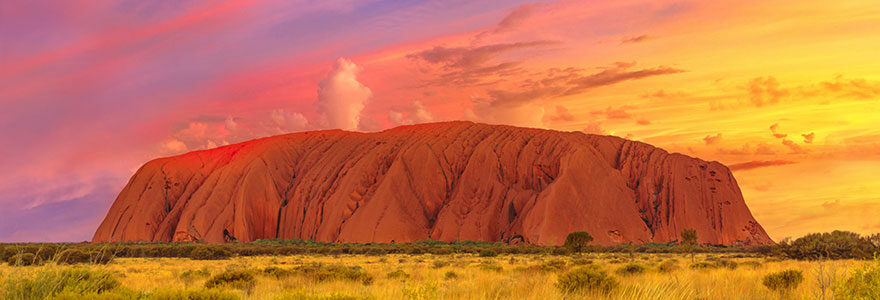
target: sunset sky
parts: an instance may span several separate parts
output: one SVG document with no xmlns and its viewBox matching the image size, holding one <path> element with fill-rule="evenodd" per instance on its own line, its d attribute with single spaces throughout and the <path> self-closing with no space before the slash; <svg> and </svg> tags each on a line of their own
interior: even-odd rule
<svg viewBox="0 0 880 300">
<path fill-rule="evenodd" d="M 880 5 L 875 1 L 558 1 L 552 2 L 472 1 L 111 1 L 0 1 L 0 241 L 88 241 L 120 190 L 139 166 L 151 159 L 283 133 L 334 128 L 370 132 L 405 124 L 461 120 L 620 136 L 707 160 L 717 160 L 731 167 L 753 214 L 774 240 L 836 229 L 865 233 L 880 232 Z"/>
</svg>

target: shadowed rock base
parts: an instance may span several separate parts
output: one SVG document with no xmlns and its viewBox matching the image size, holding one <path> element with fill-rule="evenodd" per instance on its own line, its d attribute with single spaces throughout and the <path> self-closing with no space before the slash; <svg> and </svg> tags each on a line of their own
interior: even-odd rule
<svg viewBox="0 0 880 300">
<path fill-rule="evenodd" d="M 335 130 L 287 134 L 150 161 L 138 170 L 121 192 L 94 236 L 94 242 L 123 241 L 203 241 L 217 243 L 232 240 L 247 241 L 269 238 L 293 238 L 335 242 L 400 242 L 432 239 L 446 241 L 467 240 L 500 241 L 519 234 L 526 244 L 561 244 L 570 231 L 588 231 L 599 244 L 663 242 L 675 241 L 681 229 L 696 228 L 701 243 L 749 246 L 773 242 L 753 218 L 730 171 L 724 165 L 665 151 L 650 145 L 608 136 L 460 122 L 446 122 L 400 127 L 377 133 L 358 133 Z"/>
</svg>

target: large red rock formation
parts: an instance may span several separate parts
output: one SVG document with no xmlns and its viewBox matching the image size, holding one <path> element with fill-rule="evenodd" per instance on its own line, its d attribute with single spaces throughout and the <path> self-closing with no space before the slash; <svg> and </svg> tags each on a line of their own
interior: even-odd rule
<svg viewBox="0 0 880 300">
<path fill-rule="evenodd" d="M 400 127 L 377 133 L 358 133 L 335 130 L 287 134 L 150 161 L 140 168 L 121 192 L 94 236 L 94 241 L 191 241 L 222 242 L 232 237 L 242 241 L 270 238 L 294 238 L 336 242 L 398 242 L 433 239 L 446 241 L 465 240 L 501 241 L 519 234 L 530 244 L 561 244 L 570 231 L 588 231 L 599 244 L 662 242 L 675 241 L 681 229 L 696 228 L 701 243 L 736 245 L 773 243 L 748 210 L 733 175 L 724 165 L 665 151 L 650 145 L 614 137 L 462 122 L 447 122 Z"/>
</svg>

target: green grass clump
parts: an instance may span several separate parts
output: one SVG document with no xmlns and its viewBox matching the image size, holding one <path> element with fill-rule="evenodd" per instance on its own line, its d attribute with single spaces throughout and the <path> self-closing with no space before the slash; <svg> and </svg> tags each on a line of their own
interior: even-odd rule
<svg viewBox="0 0 880 300">
<path fill-rule="evenodd" d="M 198 270 L 188 270 L 183 272 L 178 276 L 182 281 L 188 285 L 197 279 L 202 278 L 207 278 L 211 276 L 210 272 L 205 268 Z"/>
<path fill-rule="evenodd" d="M 392 279 L 398 279 L 403 280 L 407 279 L 411 277 L 411 275 L 402 270 L 397 270 L 387 274 L 387 278 Z"/>
<path fill-rule="evenodd" d="M 432 268 L 437 269 L 445 267 L 449 265 L 450 264 L 448 261 L 442 260 L 435 260 L 432 265 Z"/>
<path fill-rule="evenodd" d="M 452 271 L 448 271 L 444 274 L 444 278 L 447 280 L 453 280 L 458 278 L 459 276 L 456 272 Z"/>
<path fill-rule="evenodd" d="M 267 276 L 276 278 L 277 279 L 288 277 L 294 274 L 295 272 L 288 269 L 285 269 L 274 266 L 270 266 L 265 268 L 262 272 L 262 274 Z"/>
<path fill-rule="evenodd" d="M 217 289 L 203 289 L 181 290 L 163 290 L 156 290 L 152 293 L 143 297 L 142 299 L 149 300 L 229 300 L 237 300 L 241 298 L 234 293 Z"/>
<path fill-rule="evenodd" d="M 211 247 L 203 246 L 205 247 L 198 247 L 192 250 L 189 255 L 189 258 L 195 260 L 220 260 L 227 259 L 231 256 L 230 252 L 224 249 L 219 248 L 215 249 Z"/>
<path fill-rule="evenodd" d="M 284 294 L 275 300 L 350 300 L 369 299 L 373 298 L 364 298 L 353 296 L 341 294 L 319 295 L 312 295 L 300 292 Z"/>
<path fill-rule="evenodd" d="M 32 277 L 16 277 L 7 279 L 2 289 L 1 299 L 19 299 L 23 300 L 38 299 L 46 299 L 61 294 L 68 298 L 79 295 L 100 294 L 117 288 L 121 285 L 111 274 L 105 271 L 94 271 L 86 269 L 77 268 L 73 269 L 43 269 Z"/>
<path fill-rule="evenodd" d="M 865 265 L 861 269 L 857 269 L 845 280 L 839 283 L 835 289 L 835 295 L 836 299 L 880 299 L 880 256 L 875 258 L 875 264 Z"/>
<path fill-rule="evenodd" d="M 724 259 L 719 259 L 716 263 L 719 267 L 723 267 L 731 270 L 735 270 L 738 266 L 738 264 L 736 261 Z"/>
<path fill-rule="evenodd" d="M 795 288 L 804 280 L 803 273 L 798 270 L 789 269 L 784 271 L 777 272 L 766 275 L 763 280 L 763 285 L 774 291 L 785 292 Z"/>
<path fill-rule="evenodd" d="M 599 268 L 594 266 L 587 266 L 578 268 L 560 276 L 556 285 L 562 292 L 568 294 L 582 292 L 592 292 L 607 293 L 613 290 L 619 285 L 618 281 Z"/>
<path fill-rule="evenodd" d="M 761 261 L 755 260 L 747 260 L 749 261 L 744 261 L 740 263 L 740 265 L 754 269 L 760 268 L 763 264 Z"/>
<path fill-rule="evenodd" d="M 664 260 L 658 267 L 658 270 L 661 272 L 668 273 L 672 272 L 678 269 L 679 268 L 678 263 L 678 261 L 674 259 Z"/>
<path fill-rule="evenodd" d="M 705 262 L 698 262 L 690 265 L 691 270 L 692 269 L 713 269 L 718 267 L 718 264 L 717 264 L 713 262 L 709 262 L 703 261 Z"/>
<path fill-rule="evenodd" d="M 478 268 L 485 271 L 497 272 L 501 272 L 503 271 L 503 267 L 497 264 L 484 262 L 477 265 Z"/>
<path fill-rule="evenodd" d="M 372 283 L 373 277 L 367 273 L 364 269 L 359 266 L 325 265 L 323 264 L 314 264 L 310 265 L 303 265 L 295 267 L 293 271 L 297 274 L 311 279 L 320 282 L 338 280 L 343 280 L 359 282 L 367 285 Z"/>
<path fill-rule="evenodd" d="M 621 267 L 616 270 L 616 273 L 623 276 L 634 275 L 641 274 L 645 272 L 646 268 L 643 266 L 639 264 L 635 263 L 630 263 Z"/>
<path fill-rule="evenodd" d="M 548 273 L 563 271 L 567 270 L 568 268 L 566 261 L 559 259 L 555 259 L 539 264 L 530 266 L 520 270 Z"/>
<path fill-rule="evenodd" d="M 38 265 L 42 263 L 41 259 L 32 253 L 18 253 L 20 254 L 15 254 L 7 258 L 8 265 L 13 266 L 25 266 Z"/>
<path fill-rule="evenodd" d="M 233 270 L 220 273 L 213 276 L 205 282 L 205 287 L 210 289 L 213 288 L 223 288 L 225 287 L 238 289 L 250 292 L 256 285 L 256 279 L 252 271 L 246 270 Z"/>
<path fill-rule="evenodd" d="M 479 251 L 479 257 L 494 257 L 498 255 L 498 252 L 492 249 L 483 249 Z"/>
</svg>

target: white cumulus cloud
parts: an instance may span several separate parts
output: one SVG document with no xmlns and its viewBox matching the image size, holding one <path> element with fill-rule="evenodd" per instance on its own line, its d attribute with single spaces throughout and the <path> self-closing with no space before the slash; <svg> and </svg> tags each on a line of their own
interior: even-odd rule
<svg viewBox="0 0 880 300">
<path fill-rule="evenodd" d="M 328 127 L 346 130 L 356 130 L 360 121 L 362 112 L 367 102 L 371 98 L 372 94 L 370 89 L 362 84 L 357 79 L 357 73 L 361 70 L 358 66 L 344 58 L 338 58 L 334 65 L 334 69 L 328 74 L 328 77 L 319 83 L 317 107 L 319 113 L 322 117 Z"/>
</svg>

